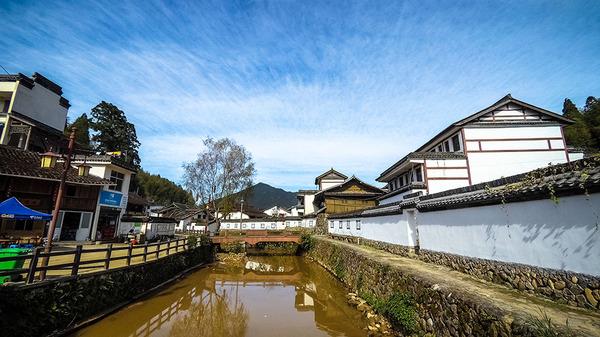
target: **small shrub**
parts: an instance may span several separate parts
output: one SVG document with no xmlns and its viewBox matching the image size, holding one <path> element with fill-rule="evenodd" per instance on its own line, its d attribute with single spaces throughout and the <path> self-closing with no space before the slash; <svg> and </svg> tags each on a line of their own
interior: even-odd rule
<svg viewBox="0 0 600 337">
<path fill-rule="evenodd" d="M 535 337 L 573 337 L 578 336 L 570 329 L 567 318 L 566 327 L 562 328 L 555 326 L 551 319 L 546 312 L 540 309 L 540 313 L 539 317 L 531 315 L 528 319 L 526 323 L 532 330 Z"/>
<path fill-rule="evenodd" d="M 386 299 L 381 299 L 370 293 L 365 292 L 360 294 L 360 295 L 368 304 L 372 306 L 375 311 L 386 317 L 395 328 L 409 335 L 417 332 L 418 328 L 417 322 L 418 318 L 414 301 L 408 294 L 396 292 Z"/>
<path fill-rule="evenodd" d="M 312 235 L 308 233 L 304 233 L 301 237 L 301 241 L 300 246 L 301 250 L 305 251 L 309 251 L 314 248 L 315 244 L 315 240 Z"/>
</svg>

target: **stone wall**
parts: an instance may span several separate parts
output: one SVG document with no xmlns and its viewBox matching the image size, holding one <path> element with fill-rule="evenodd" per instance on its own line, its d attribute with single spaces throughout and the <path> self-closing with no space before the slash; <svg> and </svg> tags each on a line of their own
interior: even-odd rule
<svg viewBox="0 0 600 337">
<path fill-rule="evenodd" d="M 329 235 L 334 239 L 368 246 L 395 254 L 418 259 L 425 262 L 439 264 L 484 280 L 500 284 L 524 292 L 537 295 L 560 303 L 589 309 L 600 310 L 600 278 L 572 272 L 548 269 L 513 263 L 481 259 L 440 252 L 419 249 L 413 250 L 412 248 L 368 239 L 336 235 Z M 593 258 L 589 263 L 598 263 Z"/>
<path fill-rule="evenodd" d="M 172 279 L 192 267 L 212 261 L 213 257 L 213 250 L 211 246 L 200 246 L 200 247 L 143 264 L 95 273 L 47 281 L 21 286 L 16 284 L 0 287 L 0 330 L 4 336 L 45 336 L 69 329 L 86 320 L 138 298 L 154 288 Z"/>
<path fill-rule="evenodd" d="M 600 310 L 600 278 L 572 272 L 548 269 L 519 264 L 474 258 L 421 249 L 417 258 L 425 262 L 440 264 L 484 280 L 504 285 L 510 288 L 551 299 L 559 303 L 591 309 Z M 598 263 L 597 259 L 591 258 L 589 263 Z"/>
<path fill-rule="evenodd" d="M 378 298 L 386 298 L 395 293 L 411 294 L 416 303 L 417 318 L 420 334 L 427 333 L 433 333 L 438 336 L 533 336 L 533 332 L 528 328 L 524 317 L 511 317 L 502 309 L 494 305 L 489 299 L 477 298 L 461 293 L 460 289 L 450 289 L 439 285 L 425 275 L 407 274 L 399 268 L 373 258 L 347 246 L 330 241 L 316 238 L 314 246 L 308 253 L 308 257 L 315 260 L 335 275 L 353 291 L 359 294 L 367 292 Z"/>
</svg>

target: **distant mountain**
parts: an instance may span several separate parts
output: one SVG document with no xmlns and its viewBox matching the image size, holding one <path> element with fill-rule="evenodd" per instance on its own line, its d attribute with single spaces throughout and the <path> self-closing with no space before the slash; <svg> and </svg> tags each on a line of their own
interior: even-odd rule
<svg viewBox="0 0 600 337">
<path fill-rule="evenodd" d="M 295 193 L 283 190 L 283 189 L 273 187 L 267 184 L 261 182 L 254 185 L 241 193 L 246 193 L 245 199 L 245 203 L 259 209 L 267 209 L 276 205 L 287 208 L 297 204 L 297 198 Z"/>
</svg>

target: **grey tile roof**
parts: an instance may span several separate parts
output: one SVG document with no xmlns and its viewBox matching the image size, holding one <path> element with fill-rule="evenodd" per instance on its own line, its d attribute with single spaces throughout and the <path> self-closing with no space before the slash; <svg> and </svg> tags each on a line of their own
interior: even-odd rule
<svg viewBox="0 0 600 337">
<path fill-rule="evenodd" d="M 41 161 L 40 154 L 3 145 L 0 145 L 0 175 L 55 181 L 60 181 L 64 166 L 64 163 L 58 162 L 54 168 L 44 168 L 40 167 Z M 70 168 L 67 175 L 67 183 L 87 185 L 115 185 L 111 181 L 91 175 L 83 176 L 78 176 L 78 170 L 74 168 Z"/>
<path fill-rule="evenodd" d="M 462 159 L 466 159 L 465 153 L 460 152 L 411 152 L 384 171 L 380 175 L 376 180 L 379 181 L 386 175 L 397 167 L 412 159 L 419 159 L 446 160 L 450 160 L 454 159 L 458 160 Z"/>
<path fill-rule="evenodd" d="M 420 212 L 424 212 L 443 209 L 459 208 L 542 199 L 551 199 L 553 195 L 557 197 L 570 195 L 600 192 L 600 156 L 598 156 L 563 164 L 555 165 L 525 173 L 478 184 L 414 198 L 353 212 L 329 215 L 330 219 L 361 217 L 370 217 L 401 213 L 405 208 L 417 208 Z"/>
</svg>

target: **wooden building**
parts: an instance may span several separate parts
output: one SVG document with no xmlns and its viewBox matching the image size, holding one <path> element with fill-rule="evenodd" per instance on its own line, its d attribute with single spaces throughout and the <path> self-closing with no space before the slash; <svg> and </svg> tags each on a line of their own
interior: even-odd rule
<svg viewBox="0 0 600 337">
<path fill-rule="evenodd" d="M 322 190 L 315 194 L 313 203 L 319 208 L 319 212 L 323 212 L 331 214 L 356 211 L 377 205 L 377 198 L 386 193 L 379 188 L 368 184 L 353 176 L 341 183 L 334 185 Z"/>
<path fill-rule="evenodd" d="M 42 168 L 40 154 L 16 148 L 0 145 L 0 202 L 14 196 L 24 205 L 32 209 L 46 213 L 52 213 L 57 194 L 64 163 L 57 163 L 53 168 Z M 112 185 L 111 181 L 90 175 L 85 176 L 79 175 L 78 169 L 72 168 L 68 172 L 67 181 L 57 224 L 57 228 L 63 228 L 58 239 L 67 240 L 82 240 L 88 238 L 100 191 L 103 186 Z M 18 238 L 31 238 L 40 237 L 44 235 L 46 221 L 21 221 L 2 219 L 0 223 L 0 236 Z"/>
</svg>

